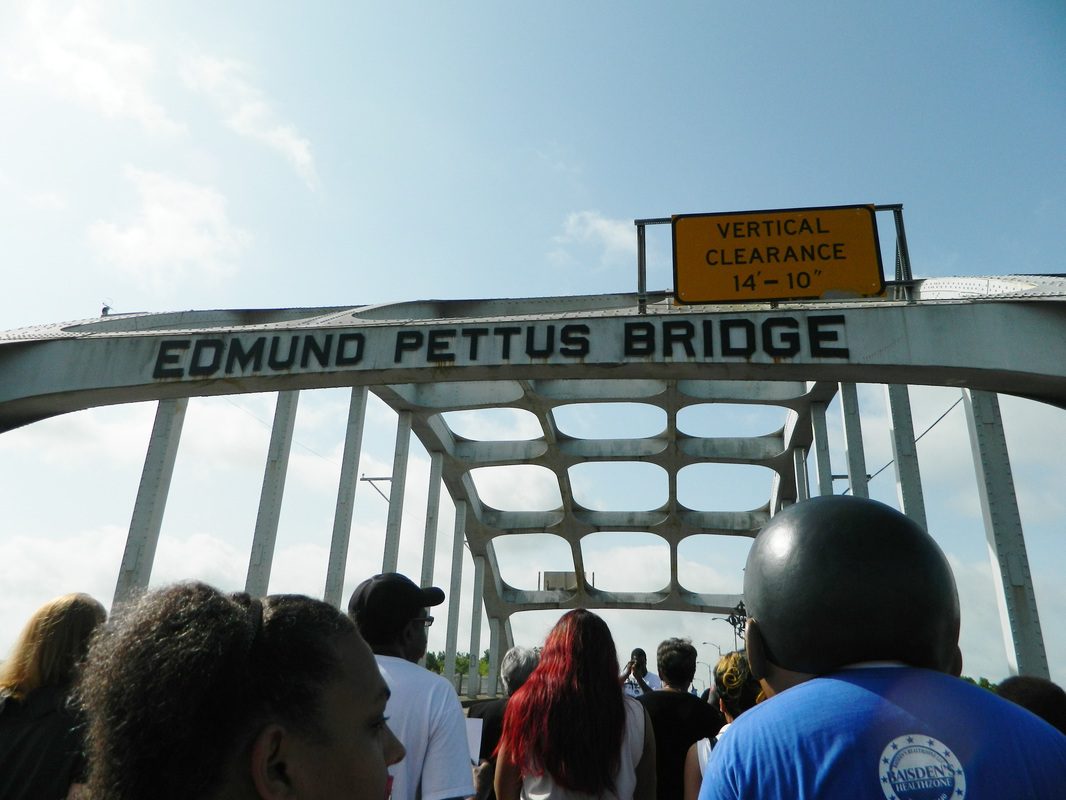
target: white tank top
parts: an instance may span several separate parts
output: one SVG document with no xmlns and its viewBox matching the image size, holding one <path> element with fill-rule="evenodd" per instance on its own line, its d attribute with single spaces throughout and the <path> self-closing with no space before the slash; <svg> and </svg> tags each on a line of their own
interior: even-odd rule
<svg viewBox="0 0 1066 800">
<path fill-rule="evenodd" d="M 521 796 L 524 800 L 588 800 L 593 797 L 599 800 L 632 800 L 636 784 L 636 767 L 642 755 L 645 735 L 645 713 L 642 705 L 633 698 L 624 697 L 625 711 L 625 730 L 623 738 L 618 771 L 615 777 L 615 792 L 606 791 L 598 795 L 593 795 L 557 786 L 548 771 L 541 775 L 523 775 L 523 780 Z"/>
</svg>

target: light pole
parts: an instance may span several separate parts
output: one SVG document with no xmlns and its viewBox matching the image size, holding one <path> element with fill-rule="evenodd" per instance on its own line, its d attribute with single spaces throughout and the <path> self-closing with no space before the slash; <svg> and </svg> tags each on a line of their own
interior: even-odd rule
<svg viewBox="0 0 1066 800">
<path fill-rule="evenodd" d="M 705 641 L 700 643 L 703 645 L 710 645 L 716 648 L 721 659 L 722 655 L 721 647 L 713 642 L 709 642 Z"/>
<path fill-rule="evenodd" d="M 739 650 L 737 631 L 733 618 L 721 617 L 712 617 L 711 621 L 722 621 L 727 622 L 733 630 L 734 642 L 734 650 Z"/>
<path fill-rule="evenodd" d="M 708 671 L 708 688 L 713 684 L 713 674 L 711 665 L 706 662 L 698 661 L 697 660 L 697 664 L 707 667 Z"/>
</svg>

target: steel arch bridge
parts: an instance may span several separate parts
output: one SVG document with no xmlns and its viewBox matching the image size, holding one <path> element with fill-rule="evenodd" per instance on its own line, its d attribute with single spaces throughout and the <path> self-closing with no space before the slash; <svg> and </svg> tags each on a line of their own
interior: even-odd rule
<svg viewBox="0 0 1066 800">
<path fill-rule="evenodd" d="M 398 423 L 382 571 L 396 568 L 410 436 L 416 435 L 431 456 L 422 578 L 432 580 L 440 485 L 455 503 L 446 672 L 454 672 L 463 545 L 468 546 L 474 563 L 472 651 L 479 649 L 483 608 L 489 625 L 492 687 L 500 654 L 513 643 L 509 618 L 522 610 L 585 607 L 734 613 L 742 596 L 691 592 L 678 578 L 678 546 L 693 534 L 752 537 L 777 510 L 802 498 L 834 492 L 825 417 L 827 404 L 839 395 L 846 439 L 849 491 L 867 495 L 856 383 L 886 385 L 901 509 L 925 525 L 925 512 L 907 386 L 957 386 L 963 393 L 1011 670 L 1047 676 L 1048 668 L 996 397 L 1003 392 L 1066 407 L 1066 279 L 1059 276 L 1022 275 L 978 278 L 937 278 L 895 284 L 883 298 L 679 307 L 666 295 L 629 294 L 470 301 L 428 301 L 330 308 L 124 314 L 0 333 L 0 432 L 65 413 L 110 404 L 159 401 L 115 594 L 116 603 L 148 584 L 188 398 L 254 392 L 277 392 L 277 404 L 247 576 L 248 592 L 267 593 L 298 395 L 305 390 L 350 386 L 351 397 L 323 598 L 340 606 L 368 391 L 397 411 Z M 649 532 L 668 543 L 670 582 L 655 592 L 603 591 L 587 581 L 580 541 L 598 531 Z M 569 468 L 588 461 L 653 463 L 667 474 L 669 500 L 651 511 L 601 511 L 582 506 L 575 498 Z M 761 506 L 740 513 L 694 509 L 678 500 L 678 472 L 697 463 L 758 464 L 774 473 L 770 494 Z M 572 552 L 574 583 L 564 588 L 519 590 L 502 579 L 493 544 L 505 535 L 548 532 L 565 538 Z M 561 405 L 642 403 L 665 411 L 666 427 L 652 436 L 587 440 L 560 431 L 555 412 Z M 472 472 L 482 467 L 537 464 L 554 475 L 562 502 L 550 511 L 499 510 L 479 496 Z M 678 427 L 678 414 L 690 407 L 717 403 L 775 406 L 783 412 L 780 429 L 763 436 L 702 437 Z M 529 440 L 471 441 L 448 426 L 447 413 L 486 408 L 520 408 L 535 414 L 541 434 Z M 817 479 L 807 479 L 810 458 Z"/>
</svg>

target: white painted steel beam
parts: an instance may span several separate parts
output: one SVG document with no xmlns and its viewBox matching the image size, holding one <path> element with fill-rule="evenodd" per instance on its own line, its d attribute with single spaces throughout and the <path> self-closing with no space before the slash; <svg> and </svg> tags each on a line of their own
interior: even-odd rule
<svg viewBox="0 0 1066 800">
<path fill-rule="evenodd" d="M 411 413 L 407 411 L 400 411 L 398 416 L 389 502 L 382 573 L 396 572 L 398 562 L 400 538 L 407 473 L 411 427 Z"/>
<path fill-rule="evenodd" d="M 439 451 L 431 451 L 430 456 L 430 473 L 427 494 L 427 508 L 424 533 L 421 581 L 420 586 L 432 586 L 434 572 L 442 472 L 443 468 L 443 454 Z"/>
<path fill-rule="evenodd" d="M 963 396 L 995 585 L 1010 673 L 1050 678 L 1049 670 L 1036 601 L 997 396 L 992 393 L 963 390 Z"/>
<path fill-rule="evenodd" d="M 853 496 L 865 498 L 869 496 L 868 484 L 862 434 L 860 412 L 856 386 L 851 383 L 842 383 L 840 387 L 841 407 L 844 432 L 846 445 L 845 452 L 850 490 Z"/>
<path fill-rule="evenodd" d="M 1020 276 L 1009 279 L 932 279 L 916 283 L 914 302 L 881 299 L 792 303 L 772 310 L 714 306 L 695 307 L 681 315 L 667 304 L 650 304 L 645 315 L 636 314 L 631 295 L 469 303 L 404 304 L 370 310 L 342 308 L 260 313 L 262 324 L 249 312 L 120 315 L 0 334 L 0 431 L 65 412 L 117 402 L 354 385 L 411 384 L 414 404 L 475 407 L 463 394 L 476 389 L 482 408 L 503 404 L 523 393 L 517 379 L 543 382 L 575 378 L 590 382 L 623 378 L 652 386 L 695 381 L 892 383 L 938 385 L 1000 391 L 1066 404 L 1066 315 L 1059 313 L 1066 301 L 1066 279 L 1049 276 Z M 800 335 L 794 351 L 785 356 L 768 347 L 762 329 L 784 319 Z M 752 333 L 737 351 L 721 352 L 722 327 L 741 324 Z M 427 337 L 440 327 L 440 318 L 467 320 L 431 354 Z M 690 335 L 681 345 L 663 347 L 664 326 L 681 322 Z M 513 336 L 479 334 L 500 327 L 518 330 Z M 522 306 L 539 308 L 527 317 L 513 317 Z M 578 345 L 561 345 L 563 326 L 570 337 Z M 447 382 L 442 383 L 441 363 L 447 363 Z"/>
<path fill-rule="evenodd" d="M 473 560 L 474 564 L 474 577 L 472 595 L 472 604 L 470 642 L 470 660 L 468 680 L 468 696 L 475 697 L 480 691 L 480 679 L 479 670 L 482 614 L 484 595 L 485 561 L 483 557 L 475 556 Z"/>
<path fill-rule="evenodd" d="M 819 496 L 834 495 L 833 481 L 826 416 L 826 403 L 814 402 L 811 406 L 811 416 L 816 462 L 816 467 Z"/>
<path fill-rule="evenodd" d="M 112 609 L 147 587 L 153 564 L 188 402 L 187 398 L 159 401 L 145 460 L 114 594 Z"/>
<path fill-rule="evenodd" d="M 448 606 L 444 676 L 451 680 L 455 680 L 455 671 L 459 615 L 463 569 L 464 565 L 463 550 L 467 512 L 467 502 L 459 498 L 455 503 L 455 517 L 453 531 L 453 542 L 451 559 L 450 582 L 447 600 Z"/>
<path fill-rule="evenodd" d="M 923 492 L 908 389 L 905 385 L 891 384 L 885 386 L 886 397 L 891 423 L 890 435 L 893 449 L 893 462 L 896 478 L 897 493 L 900 509 L 924 529 L 928 529 L 926 517 Z"/>
<path fill-rule="evenodd" d="M 324 601 L 341 609 L 344 602 L 342 595 L 351 531 L 361 452 L 367 397 L 367 387 L 354 387 L 351 391 L 334 520 L 324 593 Z"/>
<path fill-rule="evenodd" d="M 261 597 L 267 595 L 286 480 L 288 463 L 299 396 L 297 391 L 278 392 L 274 419 L 269 446 L 246 580 L 245 591 L 253 597 Z"/>
<path fill-rule="evenodd" d="M 488 619 L 490 631 L 488 682 L 488 693 L 490 697 L 496 697 L 499 693 L 500 662 L 503 652 L 500 647 L 501 639 L 501 623 L 499 619 L 491 616 Z"/>
</svg>

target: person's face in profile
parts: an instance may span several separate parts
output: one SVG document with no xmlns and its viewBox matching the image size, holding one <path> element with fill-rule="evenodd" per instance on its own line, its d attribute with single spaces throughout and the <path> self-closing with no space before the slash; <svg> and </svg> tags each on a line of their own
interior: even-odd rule
<svg viewBox="0 0 1066 800">
<path fill-rule="evenodd" d="M 384 712 L 389 692 L 368 646 L 356 635 L 344 636 L 338 645 L 343 665 L 340 675 L 325 687 L 322 695 L 320 725 L 323 735 L 319 740 L 308 738 L 301 743 L 300 752 L 309 791 L 306 796 L 321 800 L 338 800 L 355 796 L 376 800 L 385 799 L 388 785 L 387 766 L 400 761 L 405 755 L 404 749 L 387 725 Z"/>
</svg>

